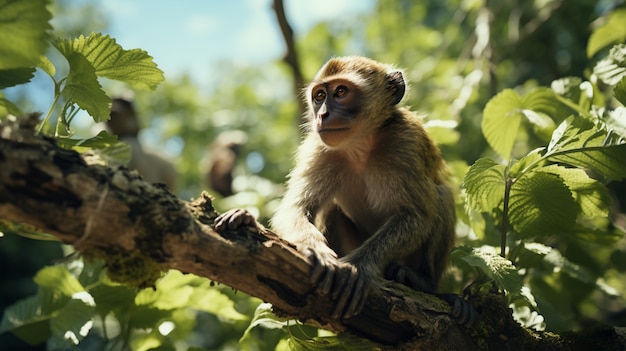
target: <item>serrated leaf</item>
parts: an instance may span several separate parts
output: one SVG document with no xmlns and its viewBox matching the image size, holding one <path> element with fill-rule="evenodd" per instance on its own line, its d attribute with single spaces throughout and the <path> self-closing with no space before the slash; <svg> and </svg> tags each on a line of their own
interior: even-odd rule
<svg viewBox="0 0 626 351">
<path fill-rule="evenodd" d="M 43 55 L 48 45 L 48 40 L 49 36 L 48 31 L 52 28 L 49 23 L 52 14 L 47 10 L 48 0 L 32 0 L 28 1 L 10 0 L 0 0 L 0 44 L 0 70 L 28 67 L 35 67 L 39 59 L 40 55 Z"/>
<path fill-rule="evenodd" d="M 58 292 L 68 297 L 80 292 L 85 291 L 84 287 L 77 280 L 74 276 L 73 277 L 67 268 L 63 266 L 49 266 L 43 268 L 35 275 L 34 280 L 42 289 L 47 289 Z"/>
<path fill-rule="evenodd" d="M 152 57 L 148 55 L 145 51 L 139 49 L 125 50 L 112 38 L 107 35 L 105 36 L 99 33 L 92 33 L 87 37 L 81 36 L 75 39 L 61 41 L 56 43 L 56 47 L 67 57 L 73 53 L 80 53 L 94 66 L 96 75 L 124 82 L 136 88 L 140 88 L 152 90 L 164 79 L 163 73 L 152 60 Z"/>
<path fill-rule="evenodd" d="M 28 68 L 20 68 L 8 69 L 0 70 L 0 89 L 4 89 L 10 87 L 29 82 L 34 76 L 35 68 L 26 67 Z"/>
<path fill-rule="evenodd" d="M 619 180 L 626 177 L 626 149 L 626 143 L 619 145 L 602 146 L 573 148 L 567 148 L 551 154 L 546 158 L 550 161 L 559 163 L 563 163 L 579 167 L 585 169 L 591 169 L 601 174 L 608 179 Z"/>
<path fill-rule="evenodd" d="M 93 66 L 81 54 L 75 53 L 71 53 L 67 58 L 70 68 L 66 83 L 63 89 L 62 94 L 67 101 L 71 101 L 75 103 L 82 109 L 86 111 L 93 117 L 96 122 L 102 122 L 108 120 L 110 115 L 110 106 L 111 100 L 102 89 L 98 81 Z"/>
<path fill-rule="evenodd" d="M 593 123 L 583 118 L 577 117 L 570 117 L 563 122 L 555 131 L 547 152 L 544 158 L 548 161 L 556 163 L 563 163 L 574 166 L 595 171 L 610 179 L 621 179 L 626 177 L 626 144 L 612 145 L 605 145 L 607 137 L 606 133 L 596 128 Z"/>
<path fill-rule="evenodd" d="M 590 58 L 594 56 L 600 50 L 609 45 L 626 41 L 626 26 L 623 25 L 626 23 L 626 9 L 616 9 L 609 14 L 606 22 L 601 26 L 594 30 L 589 39 L 587 46 L 587 57 Z"/>
<path fill-rule="evenodd" d="M 614 89 L 614 95 L 617 100 L 623 105 L 626 106 L 626 77 L 623 77 L 617 84 Z"/>
<path fill-rule="evenodd" d="M 611 204 L 611 198 L 605 186 L 601 183 L 589 177 L 583 169 L 567 168 L 556 165 L 552 165 L 543 168 L 539 171 L 557 175 L 563 180 L 580 206 L 582 216 L 590 218 L 595 217 L 604 217 L 608 216 L 608 211 Z"/>
<path fill-rule="evenodd" d="M 55 75 L 56 73 L 56 69 L 53 63 L 45 56 L 41 56 L 38 65 L 39 69 L 40 68 L 51 77 Z"/>
<path fill-rule="evenodd" d="M 476 211 L 490 213 L 502 203 L 504 196 L 506 182 L 505 175 L 505 166 L 499 164 L 494 160 L 487 158 L 481 158 L 472 165 L 466 174 L 463 182 L 463 186 L 467 192 L 469 206 Z"/>
<path fill-rule="evenodd" d="M 498 286 L 502 287 L 513 295 L 520 294 L 523 285 L 522 280 L 513 264 L 508 260 L 494 253 L 485 250 L 481 248 L 457 247 L 452 251 L 451 255 L 454 260 L 460 260 L 471 266 L 480 270 L 496 282 Z"/>
<path fill-rule="evenodd" d="M 485 107 L 481 127 L 484 135 L 491 147 L 503 157 L 508 159 L 518 134 L 522 121 L 526 120 L 540 133 L 546 133 L 554 128 L 554 124 L 552 120 L 558 118 L 558 109 L 560 105 L 554 92 L 547 88 L 539 88 L 521 97 L 513 90 L 507 89 L 492 98 Z"/>
<path fill-rule="evenodd" d="M 574 200 L 570 191 L 559 176 L 552 174 L 540 172 L 530 172 L 521 177 L 512 185 L 509 200 L 509 222 L 521 236 L 529 238 L 554 234 L 560 232 L 566 232 L 573 227 L 579 210 L 578 205 Z"/>
<path fill-rule="evenodd" d="M 626 74 L 626 44 L 618 44 L 611 49 L 607 58 L 600 61 L 594 66 L 593 71 L 603 82 L 609 85 L 616 85 Z"/>
</svg>

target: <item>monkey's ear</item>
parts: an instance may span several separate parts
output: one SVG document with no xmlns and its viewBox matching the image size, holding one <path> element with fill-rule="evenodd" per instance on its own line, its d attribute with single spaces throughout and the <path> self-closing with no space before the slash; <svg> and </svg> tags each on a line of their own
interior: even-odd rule
<svg viewBox="0 0 626 351">
<path fill-rule="evenodd" d="M 405 94 L 406 86 L 402 73 L 399 71 L 395 71 L 388 74 L 387 75 L 388 88 L 391 92 L 393 97 L 392 104 L 394 105 L 399 103 Z"/>
</svg>

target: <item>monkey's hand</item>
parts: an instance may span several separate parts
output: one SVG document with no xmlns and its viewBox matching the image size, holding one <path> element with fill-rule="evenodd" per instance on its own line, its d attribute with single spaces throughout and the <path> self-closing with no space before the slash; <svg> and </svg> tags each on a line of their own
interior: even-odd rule
<svg viewBox="0 0 626 351">
<path fill-rule="evenodd" d="M 307 254 L 313 265 L 310 281 L 317 286 L 319 293 L 323 296 L 330 295 L 336 302 L 332 317 L 336 319 L 347 319 L 359 313 L 365 303 L 369 288 L 370 275 L 363 269 L 358 266 L 346 261 L 337 259 L 335 252 L 329 248 L 324 251 L 308 249 Z"/>
<path fill-rule="evenodd" d="M 221 233 L 225 231 L 232 230 L 236 230 L 244 226 L 260 228 L 261 226 L 250 212 L 244 209 L 232 209 L 217 217 L 214 223 L 215 230 Z"/>
</svg>

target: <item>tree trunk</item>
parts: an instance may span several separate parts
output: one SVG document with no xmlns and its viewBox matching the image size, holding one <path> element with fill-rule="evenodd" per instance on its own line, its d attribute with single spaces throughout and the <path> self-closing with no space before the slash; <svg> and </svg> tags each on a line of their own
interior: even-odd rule
<svg viewBox="0 0 626 351">
<path fill-rule="evenodd" d="M 436 350 L 527 349 L 565 350 L 584 349 L 589 345 L 605 345 L 601 349 L 623 348 L 624 342 L 616 328 L 602 328 L 584 335 L 573 333 L 559 335 L 524 330 L 513 319 L 501 295 L 492 294 L 476 297 L 472 302 L 481 315 L 481 323 L 470 330 L 451 321 L 447 304 L 433 296 L 417 292 L 389 281 L 380 280 L 370 294 L 361 314 L 345 321 L 330 318 L 333 303 L 328 296 L 319 296 L 309 281 L 310 263 L 293 246 L 269 231 L 257 232 L 251 227 L 222 235 L 213 230 L 212 225 L 217 215 L 206 192 L 190 203 L 179 199 L 162 186 L 145 183 L 137 174 L 122 167 L 112 168 L 97 163 L 97 158 L 62 149 L 56 146 L 53 140 L 32 134 L 36 116 L 19 119 L 11 118 L 0 123 L 0 219 L 28 226 L 33 230 L 47 233 L 73 246 L 87 256 L 104 258 L 113 277 L 140 286 L 150 285 L 161 270 L 174 269 L 209 278 L 271 303 L 279 314 L 297 319 L 337 332 L 349 332 L 374 341 L 384 348 Z"/>
</svg>

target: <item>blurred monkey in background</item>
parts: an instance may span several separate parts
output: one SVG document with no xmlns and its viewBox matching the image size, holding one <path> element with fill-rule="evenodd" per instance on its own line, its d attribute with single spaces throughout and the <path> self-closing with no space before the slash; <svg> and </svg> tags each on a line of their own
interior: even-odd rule
<svg viewBox="0 0 626 351">
<path fill-rule="evenodd" d="M 111 119 L 107 122 L 107 126 L 112 133 L 118 136 L 119 140 L 129 144 L 131 151 L 131 158 L 128 165 L 129 169 L 137 170 L 142 177 L 148 182 L 153 183 L 161 183 L 166 185 L 170 191 L 174 192 L 176 189 L 177 173 L 173 164 L 162 155 L 141 145 L 138 136 L 140 129 L 140 123 L 132 102 L 123 98 L 112 98 L 111 114 L 110 112 Z"/>
<path fill-rule="evenodd" d="M 245 132 L 238 130 L 233 130 L 220 133 L 209 147 L 206 163 L 205 180 L 209 187 L 224 197 L 234 195 L 233 184 L 234 177 L 233 172 L 237 164 L 237 160 L 241 152 L 242 146 L 246 143 L 248 138 Z"/>
</svg>

